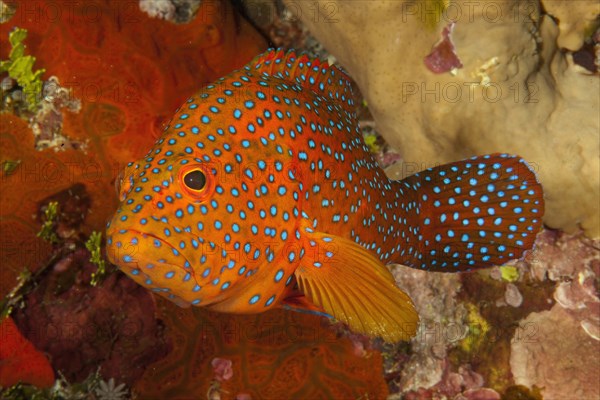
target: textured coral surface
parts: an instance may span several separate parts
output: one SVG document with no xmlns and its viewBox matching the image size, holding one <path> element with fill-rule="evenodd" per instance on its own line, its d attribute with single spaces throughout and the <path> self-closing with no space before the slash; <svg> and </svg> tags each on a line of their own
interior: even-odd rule
<svg viewBox="0 0 600 400">
<path fill-rule="evenodd" d="M 538 313 L 533 313 L 521 322 L 521 327 L 525 327 L 531 335 L 525 337 L 515 338 L 512 345 L 510 361 L 514 378 L 517 383 L 530 387 L 536 385 L 541 388 L 545 399 L 596 399 L 600 394 L 600 382 L 598 378 L 598 369 L 600 365 L 600 345 L 598 341 L 587 335 L 579 325 L 577 320 L 559 305 L 555 305 L 551 310 Z"/>
<path fill-rule="evenodd" d="M 346 337 L 337 337 L 327 322 L 320 317 L 277 310 L 256 315 L 236 316 L 212 313 L 196 308 L 183 310 L 168 302 L 161 299 L 159 303 L 160 314 L 169 328 L 175 348 L 166 358 L 152 365 L 134 388 L 144 398 L 178 398 L 183 395 L 196 398 L 208 392 L 211 386 L 212 371 L 211 362 L 215 357 L 232 361 L 232 374 L 230 379 L 221 382 L 220 395 L 222 399 L 234 399 L 236 395 L 242 393 L 249 394 L 252 399 L 381 399 L 386 397 L 388 390 L 383 378 L 381 353 L 372 350 L 360 355 L 354 354 L 354 343 Z"/>
</svg>

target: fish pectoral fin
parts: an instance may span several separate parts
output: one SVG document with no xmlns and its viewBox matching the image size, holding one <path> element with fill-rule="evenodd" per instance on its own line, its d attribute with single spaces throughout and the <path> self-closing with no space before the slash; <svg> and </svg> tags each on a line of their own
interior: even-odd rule
<svg viewBox="0 0 600 400">
<path fill-rule="evenodd" d="M 344 322 L 354 331 L 371 336 L 378 336 L 389 342 L 396 342 L 400 340 L 408 340 L 415 335 L 419 319 L 418 315 L 409 296 L 397 287 L 391 274 L 383 264 L 364 248 L 350 240 L 317 232 L 308 234 L 306 261 L 295 272 L 298 287 L 313 303 L 338 320 Z M 307 257 L 314 248 L 314 257 Z"/>
</svg>

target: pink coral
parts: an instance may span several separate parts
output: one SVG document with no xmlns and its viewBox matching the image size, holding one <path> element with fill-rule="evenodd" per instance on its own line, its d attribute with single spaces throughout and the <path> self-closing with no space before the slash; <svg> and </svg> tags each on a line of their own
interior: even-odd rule
<svg viewBox="0 0 600 400">
<path fill-rule="evenodd" d="M 444 368 L 443 374 L 439 383 L 427 389 L 423 388 L 406 393 L 405 398 L 411 400 L 451 398 L 457 400 L 498 400 L 501 398 L 499 393 L 492 389 L 483 387 L 485 382 L 483 377 L 479 374 L 471 369 L 470 365 L 463 365 L 459 367 L 457 372 L 452 372 L 448 360 L 443 360 Z"/>
<path fill-rule="evenodd" d="M 218 381 L 222 381 L 229 380 L 233 376 L 232 361 L 228 359 L 226 359 L 215 357 L 211 362 L 214 371 L 215 379 Z"/>
<path fill-rule="evenodd" d="M 519 307 L 523 301 L 523 297 L 519 290 L 517 286 L 512 283 L 507 283 L 504 299 L 506 303 L 510 306 L 515 307 Z"/>
</svg>

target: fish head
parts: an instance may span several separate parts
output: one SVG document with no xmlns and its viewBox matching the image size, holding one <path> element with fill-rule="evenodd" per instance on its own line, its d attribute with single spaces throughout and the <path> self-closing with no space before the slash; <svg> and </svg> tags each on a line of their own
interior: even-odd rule
<svg viewBox="0 0 600 400">
<path fill-rule="evenodd" d="M 197 96 L 189 99 L 177 113 L 161 137 L 145 157 L 128 165 L 118 178 L 120 205 L 107 227 L 107 252 L 109 260 L 139 283 L 180 305 L 199 305 L 238 312 L 253 311 L 254 306 L 269 307 L 290 282 L 296 262 L 285 262 L 286 268 L 276 267 L 284 251 L 289 257 L 290 249 L 284 250 L 294 236 L 294 227 L 301 210 L 298 202 L 302 185 L 284 141 L 269 140 L 281 125 L 271 123 L 264 115 L 274 115 L 266 106 L 261 109 L 249 100 L 236 101 L 237 107 L 227 107 L 222 104 L 223 91 L 210 86 Z M 243 95 L 250 97 L 252 89 L 247 87 Z"/>
</svg>

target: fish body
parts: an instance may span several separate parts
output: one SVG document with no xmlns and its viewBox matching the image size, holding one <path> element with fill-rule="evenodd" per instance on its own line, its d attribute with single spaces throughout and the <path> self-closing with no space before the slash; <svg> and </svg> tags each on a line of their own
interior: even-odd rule
<svg viewBox="0 0 600 400">
<path fill-rule="evenodd" d="M 488 155 L 429 169 L 400 181 L 388 179 L 364 143 L 358 127 L 351 85 L 343 72 L 329 64 L 274 49 L 256 58 L 247 66 L 202 89 L 178 110 L 159 140 L 143 159 L 129 164 L 121 175 L 119 192 L 122 203 L 107 227 L 107 250 L 110 260 L 136 281 L 182 306 L 195 305 L 222 312 L 256 313 L 279 307 L 322 313 L 347 323 L 353 330 L 392 341 L 409 338 L 415 333 L 418 317 L 409 297 L 398 288 L 385 265 L 392 262 L 430 271 L 458 272 L 498 265 L 519 257 L 532 247 L 544 210 L 542 190 L 529 166 L 519 157 L 502 154 Z"/>
</svg>

